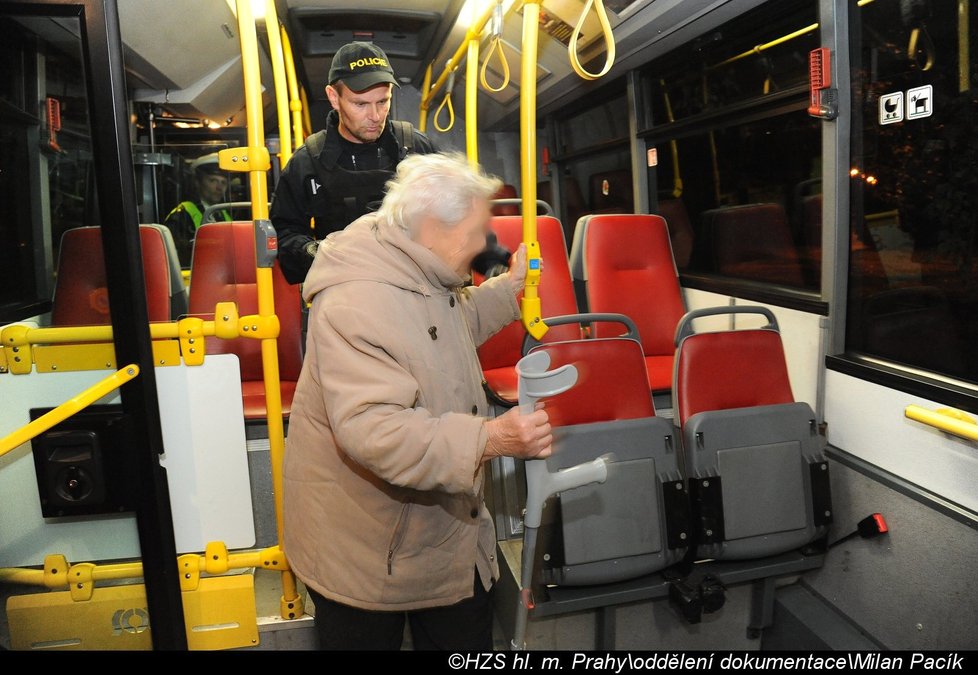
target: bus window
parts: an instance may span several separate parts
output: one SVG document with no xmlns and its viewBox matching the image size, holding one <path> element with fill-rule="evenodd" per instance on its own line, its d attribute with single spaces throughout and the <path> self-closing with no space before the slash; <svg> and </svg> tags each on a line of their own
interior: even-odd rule
<svg viewBox="0 0 978 675">
<path fill-rule="evenodd" d="M 85 78 L 81 63 L 78 20 L 6 15 L 0 18 L 0 28 L 7 37 L 0 46 L 0 70 L 3 74 L 0 90 L 0 191 L 4 196 L 0 214 L 0 229 L 5 243 L 0 254 L 0 322 L 33 319 L 43 324 L 50 308 L 63 233 L 76 228 L 99 225 Z M 84 302 L 109 322 L 107 293 L 103 284 L 89 289 Z"/>
<path fill-rule="evenodd" d="M 815 1 L 768 3 L 655 60 L 641 73 L 649 94 L 642 135 L 657 157 L 652 180 L 659 201 L 681 200 L 693 230 L 692 251 L 685 272 L 699 276 L 718 276 L 811 291 L 820 289 L 821 219 L 811 220 L 812 212 L 818 213 L 821 169 L 821 133 L 819 122 L 807 115 L 807 53 L 819 44 Z"/>
<path fill-rule="evenodd" d="M 978 383 L 978 355 L 969 347 L 978 337 L 978 177 L 973 170 L 978 159 L 978 128 L 974 125 L 978 96 L 974 78 L 978 62 L 974 47 L 978 33 L 978 1 L 965 2 L 967 11 L 958 13 L 960 4 L 924 0 L 912 3 L 873 2 L 852 13 L 857 20 L 850 29 L 853 90 L 850 180 L 852 242 L 846 341 L 846 349 Z M 876 257 L 865 256 L 866 247 L 876 248 Z"/>
</svg>

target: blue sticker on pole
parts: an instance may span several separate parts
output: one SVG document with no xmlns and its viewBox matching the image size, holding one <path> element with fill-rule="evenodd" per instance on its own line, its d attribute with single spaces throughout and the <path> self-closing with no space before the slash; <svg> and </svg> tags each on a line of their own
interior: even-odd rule
<svg viewBox="0 0 978 675">
<path fill-rule="evenodd" d="M 530 270 L 539 270 L 541 267 L 540 263 L 540 259 L 535 258 L 528 261 L 528 266 Z"/>
</svg>

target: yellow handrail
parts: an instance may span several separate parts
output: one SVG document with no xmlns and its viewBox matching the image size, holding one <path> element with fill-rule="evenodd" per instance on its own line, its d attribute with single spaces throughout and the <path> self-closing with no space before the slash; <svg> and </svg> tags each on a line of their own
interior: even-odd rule
<svg viewBox="0 0 978 675">
<path fill-rule="evenodd" d="M 284 426 L 282 414 L 279 369 L 276 337 L 261 340 L 261 347 L 270 454 L 278 540 L 281 546 L 283 528 L 282 505 L 282 462 L 284 455 Z M 249 0 L 236 0 L 243 69 L 247 122 L 248 147 L 253 152 L 258 148 L 264 148 L 264 138 L 260 72 L 258 56 L 257 35 Z M 266 177 L 267 167 L 255 164 L 249 170 L 252 203 L 252 217 L 255 222 L 268 220 L 268 201 Z M 273 289 L 272 266 L 256 268 L 259 316 L 265 317 L 275 315 Z M 294 605 L 298 598 L 295 578 L 291 571 L 284 571 L 282 575 L 283 595 L 280 602 L 282 618 L 290 618 L 294 610 L 286 609 L 287 605 Z"/>
<path fill-rule="evenodd" d="M 21 445 L 33 439 L 40 434 L 50 429 L 135 378 L 139 373 L 139 366 L 135 364 L 130 364 L 105 378 L 71 398 L 47 413 L 10 434 L 0 439 L 0 456 Z"/>
<path fill-rule="evenodd" d="M 905 410 L 906 417 L 969 440 L 978 441 L 978 424 L 972 417 L 961 411 L 946 408 L 942 408 L 935 411 L 928 410 L 916 405 L 908 405 Z"/>
<path fill-rule="evenodd" d="M 678 155 L 678 143 L 674 138 L 670 141 L 672 168 L 673 166 L 673 185 L 672 196 L 677 199 L 681 197 L 683 192 L 683 184 L 680 172 L 680 167 Z M 664 79 L 660 79 L 660 85 L 662 89 L 667 117 L 667 121 L 671 123 L 675 121 L 670 99 Z"/>
<path fill-rule="evenodd" d="M 304 134 L 304 138 L 312 134 L 312 125 L 309 110 L 309 105 L 308 98 L 305 87 L 300 87 L 300 96 Z"/>
<path fill-rule="evenodd" d="M 289 96 L 289 108 L 292 114 L 293 147 L 297 149 L 303 144 L 304 138 L 302 120 L 302 102 L 300 97 L 291 44 L 286 27 L 281 25 L 281 39 L 286 71 Z"/>
<path fill-rule="evenodd" d="M 465 97 L 465 112 L 466 146 L 467 156 L 472 167 L 478 167 L 478 149 L 477 106 L 478 84 L 479 39 L 473 39 L 468 42 L 468 48 L 466 66 Z"/>
<path fill-rule="evenodd" d="M 183 584 L 188 574 L 204 572 L 212 574 L 218 574 L 234 569 L 260 568 L 277 570 L 287 566 L 287 561 L 278 546 L 252 551 L 228 552 L 223 543 L 213 542 L 208 545 L 208 554 L 197 554 L 191 553 L 180 555 L 178 559 Z M 62 555 L 45 556 L 45 563 L 42 569 L 0 568 L 0 582 L 45 587 L 52 590 L 65 587 L 72 576 L 72 567 Z M 93 582 L 142 578 L 144 565 L 138 561 L 103 564 L 75 563 L 91 570 L 85 576 Z"/>
<path fill-rule="evenodd" d="M 469 41 L 475 39 L 479 39 L 483 29 L 494 11 L 494 4 L 490 4 L 467 31 L 465 36 L 454 54 L 448 61 L 445 69 L 432 86 L 427 88 L 427 75 L 426 79 L 426 85 L 423 89 L 420 106 L 420 120 L 419 127 L 423 132 L 424 128 L 423 123 L 429 109 L 431 101 L 448 79 L 450 75 L 458 65 L 463 53 L 467 50 Z"/>
<path fill-rule="evenodd" d="M 258 315 L 239 316 L 234 302 L 220 302 L 215 305 L 215 320 L 202 320 L 190 317 L 178 321 L 149 323 L 150 338 L 154 340 L 185 338 L 183 332 L 187 326 L 194 326 L 192 337 L 209 337 L 214 336 L 225 339 L 241 337 L 260 339 L 277 333 L 267 321 L 257 321 Z M 112 342 L 114 333 L 110 325 L 71 326 L 57 327 L 33 327 L 23 324 L 12 324 L 0 330 L 0 341 L 5 348 L 37 345 Z M 257 330 L 252 327 L 257 324 L 261 324 Z"/>
<path fill-rule="evenodd" d="M 266 0 L 266 28 L 272 65 L 280 149 L 279 155 L 281 166 L 285 166 L 291 157 L 292 153 L 292 148 L 289 124 L 290 120 L 287 80 L 280 29 L 274 0 Z"/>
<path fill-rule="evenodd" d="M 521 316 L 523 324 L 528 333 L 539 341 L 549 328 L 542 320 L 541 305 L 538 289 L 541 275 L 541 253 L 537 233 L 536 171 L 536 79 L 540 0 L 527 0 L 524 5 L 522 42 L 520 118 L 521 124 L 521 169 L 523 240 L 526 246 L 527 270 L 524 293 L 521 303 Z"/>
<path fill-rule="evenodd" d="M 424 133 L 426 132 L 427 124 L 428 100 L 425 99 L 424 92 L 428 92 L 431 81 L 432 71 L 432 65 L 429 63 L 425 70 L 425 73 L 422 86 L 422 98 L 420 106 L 418 128 L 420 132 Z"/>
</svg>

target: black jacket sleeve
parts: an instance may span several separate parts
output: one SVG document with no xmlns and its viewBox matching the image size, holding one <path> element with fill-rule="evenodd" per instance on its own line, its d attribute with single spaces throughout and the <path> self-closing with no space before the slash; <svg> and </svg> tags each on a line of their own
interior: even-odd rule
<svg viewBox="0 0 978 675">
<path fill-rule="evenodd" d="M 313 258 L 306 251 L 307 244 L 314 241 L 310 224 L 311 214 L 304 193 L 303 182 L 312 167 L 308 150 L 304 147 L 300 147 L 287 164 L 276 187 L 270 207 L 269 217 L 276 231 L 278 242 L 278 259 L 285 278 L 291 284 L 297 284 L 303 281 L 311 265 Z"/>
</svg>

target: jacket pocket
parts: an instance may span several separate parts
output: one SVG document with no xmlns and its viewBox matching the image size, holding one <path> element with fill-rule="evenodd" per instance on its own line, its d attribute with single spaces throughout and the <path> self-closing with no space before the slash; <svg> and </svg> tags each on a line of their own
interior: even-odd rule
<svg viewBox="0 0 978 675">
<path fill-rule="evenodd" d="M 392 565 L 393 557 L 403 541 L 407 529 L 409 512 L 410 512 L 412 504 L 409 502 L 404 504 L 394 528 L 390 541 L 387 554 L 387 571 L 388 575 L 392 575 Z"/>
</svg>

